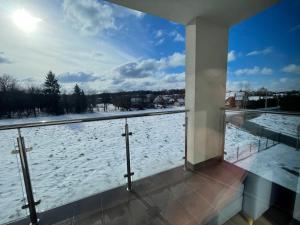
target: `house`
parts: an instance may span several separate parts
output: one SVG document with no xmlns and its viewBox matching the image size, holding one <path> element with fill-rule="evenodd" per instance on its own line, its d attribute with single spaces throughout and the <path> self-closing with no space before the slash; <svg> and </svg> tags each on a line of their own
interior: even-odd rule
<svg viewBox="0 0 300 225">
<path fill-rule="evenodd" d="M 165 99 L 160 95 L 156 97 L 155 98 L 153 101 L 154 104 L 157 105 L 164 105 L 165 103 Z"/>
<path fill-rule="evenodd" d="M 240 92 L 236 92 L 235 95 L 234 100 L 235 98 L 235 106 L 239 108 L 245 108 L 248 100 L 248 97 L 245 91 L 238 91 Z"/>
<path fill-rule="evenodd" d="M 174 105 L 177 106 L 184 106 L 185 105 L 185 101 L 184 98 L 178 98 L 175 103 Z"/>
<path fill-rule="evenodd" d="M 225 105 L 226 107 L 230 107 L 231 108 L 236 107 L 235 102 L 235 98 L 232 96 L 228 97 L 225 101 Z"/>
</svg>

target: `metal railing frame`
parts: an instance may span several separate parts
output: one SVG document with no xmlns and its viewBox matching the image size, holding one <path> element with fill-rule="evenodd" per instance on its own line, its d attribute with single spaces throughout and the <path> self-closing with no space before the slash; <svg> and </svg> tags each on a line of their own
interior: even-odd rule
<svg viewBox="0 0 300 225">
<path fill-rule="evenodd" d="M 221 108 L 221 110 L 224 110 L 230 112 L 237 112 L 254 113 L 261 113 L 272 114 L 287 115 L 296 116 L 300 116 L 300 113 L 296 112 L 284 111 L 277 111 L 265 110 L 261 110 L 243 109 L 227 108 Z"/>
<path fill-rule="evenodd" d="M 141 117 L 155 116 L 171 114 L 184 113 L 189 111 L 187 110 L 171 110 L 167 111 L 150 112 L 142 113 L 136 113 L 122 114 L 106 116 L 88 118 L 72 119 L 63 120 L 49 121 L 43 121 L 28 123 L 17 124 L 7 125 L 0 125 L 0 131 L 3 130 L 19 129 L 39 127 L 49 126 L 62 125 L 72 124 L 79 123 L 92 122 L 110 120 L 125 119 Z"/>
<path fill-rule="evenodd" d="M 87 118 L 75 119 L 64 120 L 48 121 L 44 121 L 28 123 L 17 124 L 9 125 L 0 125 L 0 131 L 7 130 L 18 129 L 18 135 L 17 139 L 18 147 L 17 153 L 19 153 L 21 164 L 24 184 L 26 193 L 27 203 L 22 209 L 29 208 L 29 219 L 31 224 L 35 225 L 39 224 L 39 221 L 36 209 L 36 205 L 40 204 L 40 200 L 36 202 L 34 200 L 34 194 L 33 194 L 29 168 L 28 163 L 25 143 L 24 139 L 21 135 L 21 129 L 40 127 L 62 125 L 91 122 L 122 119 L 125 119 L 125 127 L 124 132 L 121 136 L 125 137 L 126 155 L 126 164 L 127 172 L 124 176 L 127 180 L 127 190 L 132 192 L 132 182 L 131 178 L 134 174 L 131 170 L 130 157 L 130 153 L 129 138 L 132 134 L 132 132 L 129 132 L 129 127 L 126 119 L 132 118 L 153 116 L 166 115 L 172 114 L 185 113 L 185 147 L 184 151 L 185 155 L 184 157 L 185 163 L 184 161 L 185 168 L 187 161 L 187 127 L 188 115 L 187 117 L 188 110 L 171 110 L 167 111 L 150 112 L 142 113 L 137 113 L 123 114 L 107 116 Z"/>
<path fill-rule="evenodd" d="M 300 118 L 300 113 L 296 112 L 282 111 L 262 110 L 242 109 L 230 108 L 222 107 L 224 108 L 220 108 L 224 113 L 224 125 L 226 122 L 225 123 L 226 112 L 232 112 L 251 113 L 272 114 L 278 115 L 291 116 L 299 116 Z M 258 151 L 259 153 L 262 149 L 261 148 L 261 141 L 259 138 L 258 143 Z M 239 145 L 237 148 L 237 161 L 233 162 L 234 163 L 238 161 L 239 161 Z M 265 149 L 269 148 L 268 147 L 269 138 L 267 136 L 266 140 L 266 144 Z M 277 142 L 278 144 L 280 141 L 280 137 L 282 132 L 281 131 L 278 135 Z M 250 143 L 250 152 L 251 154 L 252 147 Z M 277 144 L 276 143 L 273 139 L 273 145 Z M 297 141 L 296 148 L 297 150 L 298 148 L 298 143 Z M 261 136 L 261 132 L 262 132 L 260 129 L 260 134 L 257 135 Z M 225 138 L 225 129 L 224 131 L 224 140 Z M 223 149 L 225 153 L 225 145 Z"/>
</svg>

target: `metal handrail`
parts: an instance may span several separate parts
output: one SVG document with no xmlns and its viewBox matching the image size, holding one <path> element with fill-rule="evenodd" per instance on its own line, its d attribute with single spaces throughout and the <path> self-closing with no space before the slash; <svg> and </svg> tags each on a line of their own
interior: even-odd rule
<svg viewBox="0 0 300 225">
<path fill-rule="evenodd" d="M 229 111 L 234 112 L 244 112 L 259 113 L 274 114 L 285 115 L 300 116 L 300 113 L 296 112 L 284 111 L 279 111 L 259 110 L 245 109 L 241 109 L 225 108 L 221 108 L 221 110 Z"/>
<path fill-rule="evenodd" d="M 127 180 L 127 190 L 132 192 L 132 181 L 131 176 L 135 175 L 131 170 L 130 154 L 129 141 L 129 136 L 133 134 L 129 131 L 129 127 L 127 121 L 128 118 L 133 118 L 142 117 L 163 115 L 170 114 L 185 113 L 186 122 L 187 124 L 187 114 L 188 110 L 171 110 L 167 111 L 158 111 L 142 113 L 121 114 L 117 115 L 105 116 L 89 118 L 74 119 L 68 120 L 47 121 L 43 121 L 31 123 L 16 124 L 10 125 L 1 125 L 0 130 L 18 129 L 18 139 L 17 137 L 18 144 L 18 149 L 17 153 L 19 153 L 20 159 L 22 165 L 22 169 L 23 179 L 25 185 L 26 197 L 28 202 L 29 203 L 22 207 L 23 209 L 28 208 L 29 210 L 29 218 L 32 225 L 37 225 L 39 220 L 38 217 L 36 207 L 40 202 L 41 200 L 35 202 L 34 198 L 34 194 L 32 190 L 30 175 L 26 153 L 26 148 L 24 139 L 21 135 L 21 129 L 26 128 L 40 127 L 57 125 L 61 125 L 79 123 L 98 121 L 112 120 L 119 119 L 125 119 L 125 133 L 121 136 L 125 137 L 126 149 L 126 158 L 127 172 L 124 176 Z M 185 132 L 187 132 L 187 126 L 185 126 Z M 185 159 L 187 158 L 185 150 Z"/>
<path fill-rule="evenodd" d="M 171 110 L 167 111 L 150 112 L 142 113 L 136 113 L 120 115 L 105 116 L 88 118 L 72 119 L 65 120 L 47 121 L 42 121 L 29 123 L 25 123 L 6 125 L 0 125 L 0 131 L 3 130 L 20 129 L 27 128 L 42 127 L 47 126 L 62 125 L 80 123 L 90 122 L 101 121 L 109 120 L 124 119 L 142 117 L 152 116 L 156 116 L 170 114 L 184 113 L 190 111 L 188 110 Z"/>
</svg>

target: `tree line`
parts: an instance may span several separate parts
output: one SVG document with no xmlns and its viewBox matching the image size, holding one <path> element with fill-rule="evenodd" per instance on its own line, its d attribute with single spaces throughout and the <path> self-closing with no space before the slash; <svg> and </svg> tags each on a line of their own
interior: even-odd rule
<svg viewBox="0 0 300 225">
<path fill-rule="evenodd" d="M 42 87 L 36 87 L 22 88 L 19 86 L 14 78 L 6 74 L 0 76 L 0 117 L 5 117 L 9 118 L 27 116 L 35 116 L 41 113 L 46 113 L 56 115 L 67 113 L 82 113 L 92 109 L 93 107 L 89 105 L 84 91 L 76 84 L 72 94 L 61 94 L 60 87 L 57 79 L 52 71 L 49 71 L 46 76 Z"/>
<path fill-rule="evenodd" d="M 114 105 L 115 108 L 119 110 L 130 110 L 133 108 L 137 109 L 154 108 L 153 101 L 156 96 L 163 95 L 176 95 L 184 96 L 185 90 L 183 89 L 175 89 L 154 91 L 150 90 L 124 91 L 111 93 L 107 92 L 96 94 L 97 93 L 86 95 L 78 84 L 75 85 L 71 94 L 61 93 L 61 87 L 55 75 L 51 70 L 46 74 L 44 83 L 39 87 L 29 87 L 25 88 L 18 85 L 17 81 L 12 76 L 5 74 L 0 77 L 0 117 L 3 118 L 24 117 L 35 116 L 45 113 L 52 115 L 57 115 L 71 113 L 76 113 L 91 112 L 99 106 L 103 107 L 104 112 L 108 110 L 108 105 Z M 132 98 L 139 98 L 141 101 L 137 103 L 132 102 Z M 150 101 L 149 100 L 149 95 L 151 96 Z"/>
</svg>

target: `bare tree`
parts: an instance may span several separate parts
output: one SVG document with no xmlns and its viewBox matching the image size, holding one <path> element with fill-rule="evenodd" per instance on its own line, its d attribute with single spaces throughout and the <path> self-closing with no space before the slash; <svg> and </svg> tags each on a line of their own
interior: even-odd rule
<svg viewBox="0 0 300 225">
<path fill-rule="evenodd" d="M 16 80 L 9 75 L 7 74 L 2 74 L 4 75 L 0 76 L 0 91 L 2 92 L 6 92 L 8 91 L 16 88 Z"/>
</svg>

